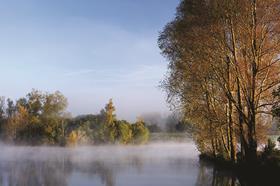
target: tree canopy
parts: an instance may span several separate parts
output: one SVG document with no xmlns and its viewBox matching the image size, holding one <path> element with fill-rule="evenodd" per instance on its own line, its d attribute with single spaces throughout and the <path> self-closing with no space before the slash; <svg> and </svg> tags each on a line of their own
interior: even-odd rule
<svg viewBox="0 0 280 186">
<path fill-rule="evenodd" d="M 267 128 L 271 122 L 272 106 L 276 103 L 271 93 L 280 82 L 280 68 L 279 64 L 280 42 L 280 2 L 275 0 L 183 0 L 178 7 L 175 19 L 166 25 L 159 37 L 158 43 L 163 55 L 169 60 L 169 70 L 162 84 L 167 93 L 169 103 L 181 111 L 186 119 L 193 125 L 194 138 L 200 151 L 215 156 L 219 156 L 236 161 L 237 152 L 241 152 L 241 158 L 253 162 L 257 157 L 257 146 L 264 141 Z M 240 142 L 240 147 L 236 145 Z"/>
<path fill-rule="evenodd" d="M 2 140 L 9 142 L 20 144 L 28 144 L 37 145 L 41 144 L 56 145 L 68 145 L 73 146 L 80 143 L 89 144 L 102 144 L 106 143 L 117 144 L 115 143 L 126 144 L 133 143 L 137 144 L 146 143 L 149 136 L 149 132 L 144 123 L 131 124 L 124 120 L 117 120 L 115 113 L 115 109 L 112 98 L 100 112 L 100 114 L 78 116 L 74 118 L 66 111 L 68 103 L 66 98 L 59 92 L 49 93 L 43 92 L 36 90 L 32 90 L 27 96 L 14 101 L 10 99 L 7 99 L 7 105 L 4 97 L 0 97 L 0 122 L 1 130 L 0 132 Z"/>
</svg>

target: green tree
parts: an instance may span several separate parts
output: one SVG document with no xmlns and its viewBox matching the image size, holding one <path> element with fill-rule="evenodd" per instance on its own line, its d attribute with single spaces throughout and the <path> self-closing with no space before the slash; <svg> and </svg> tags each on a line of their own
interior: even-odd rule
<svg viewBox="0 0 280 186">
<path fill-rule="evenodd" d="M 39 116 L 42 112 L 45 96 L 41 91 L 35 90 L 34 89 L 29 93 L 28 92 L 27 97 L 28 103 L 27 101 L 28 109 L 29 113 L 33 116 L 35 117 L 39 117 Z"/>
<path fill-rule="evenodd" d="M 16 107 L 21 106 L 27 109 L 29 108 L 28 105 L 28 100 L 25 98 L 21 98 L 16 101 L 16 106 L 18 106 Z"/>
<path fill-rule="evenodd" d="M 133 136 L 133 132 L 132 129 L 131 124 L 126 121 L 122 120 L 116 122 L 118 137 L 117 136 L 118 141 L 122 144 L 129 144 L 132 140 Z"/>
<path fill-rule="evenodd" d="M 16 110 L 16 108 L 14 104 L 13 99 L 12 101 L 9 97 L 7 100 L 7 107 L 6 111 L 8 118 L 11 118 L 14 114 Z"/>
<path fill-rule="evenodd" d="M 134 124 L 132 126 L 133 138 L 133 142 L 136 144 L 144 144 L 148 142 L 149 138 L 149 131 L 147 127 L 145 125 L 144 121 L 142 119 L 138 119 L 138 121 Z"/>
<path fill-rule="evenodd" d="M 2 138 L 18 143 L 26 143 L 34 145 L 43 144 L 70 145 L 74 145 L 78 143 L 89 143 L 93 144 L 108 143 L 115 143 L 128 144 L 133 142 L 138 144 L 147 143 L 149 132 L 143 121 L 139 120 L 136 124 L 132 125 L 128 122 L 123 120 L 119 121 L 114 113 L 115 109 L 112 98 L 102 111 L 97 115 L 85 115 L 72 118 L 69 114 L 65 112 L 68 104 L 66 98 L 59 92 L 50 93 L 33 90 L 26 96 L 17 100 L 15 105 L 13 100 L 9 99 L 7 100 L 8 106 L 6 111 L 4 99 L 0 100 L 0 121 L 3 122 L 3 127 L 1 133 L 6 135 Z"/>
<path fill-rule="evenodd" d="M 116 119 L 116 115 L 114 114 L 115 110 L 112 99 L 110 99 L 108 104 L 105 107 L 105 118 L 104 129 L 106 140 L 107 142 L 114 143 L 117 136 Z"/>
<path fill-rule="evenodd" d="M 116 115 L 114 114 L 115 110 L 115 108 L 113 104 L 113 100 L 111 99 L 110 99 L 108 104 L 105 106 L 105 110 L 106 122 L 108 125 L 114 125 L 114 122 L 116 118 Z"/>
<path fill-rule="evenodd" d="M 6 132 L 11 139 L 19 141 L 20 140 L 32 143 L 32 144 L 49 143 L 59 143 L 59 141 L 63 135 L 65 127 L 65 122 L 64 124 L 65 117 L 64 113 L 67 106 L 67 100 L 60 92 L 56 92 L 51 94 L 41 92 L 36 90 L 32 90 L 31 92 L 27 94 L 26 98 L 21 98 L 17 101 L 15 106 L 14 102 L 10 99 L 8 99 L 8 107 L 6 112 L 7 114 L 7 120 L 5 128 Z"/>
<path fill-rule="evenodd" d="M 40 119 L 45 129 L 45 134 L 49 141 L 53 143 L 59 143 L 60 140 L 64 140 L 61 138 L 65 135 L 64 131 L 65 127 L 64 125 L 65 119 L 64 117 L 67 106 L 68 105 L 67 100 L 59 91 L 56 92 L 52 94 L 48 94 L 44 95 L 44 101 L 42 107 L 42 112 L 40 116 Z"/>
</svg>

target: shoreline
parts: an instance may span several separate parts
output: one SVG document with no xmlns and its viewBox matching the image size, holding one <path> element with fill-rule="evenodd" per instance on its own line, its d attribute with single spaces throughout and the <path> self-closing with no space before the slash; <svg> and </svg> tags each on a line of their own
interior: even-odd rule
<svg viewBox="0 0 280 186">
<path fill-rule="evenodd" d="M 206 163 L 212 166 L 214 171 L 222 172 L 226 171 L 232 173 L 228 176 L 237 177 L 241 185 L 255 185 L 279 185 L 279 180 L 280 166 L 278 165 L 272 165 L 266 162 L 260 161 L 261 160 L 258 161 L 254 164 L 243 163 L 239 162 L 235 163 L 231 162 L 231 161 L 220 158 L 216 158 L 205 154 L 201 154 L 200 153 L 199 158 L 200 163 Z"/>
</svg>

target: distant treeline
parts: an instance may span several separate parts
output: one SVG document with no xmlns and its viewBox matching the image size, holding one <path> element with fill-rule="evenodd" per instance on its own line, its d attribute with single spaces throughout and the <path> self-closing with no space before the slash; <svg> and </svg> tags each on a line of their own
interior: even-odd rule
<svg viewBox="0 0 280 186">
<path fill-rule="evenodd" d="M 115 108 L 111 99 L 102 111 L 98 114 L 94 115 L 85 115 L 72 118 L 70 114 L 66 112 L 67 104 L 68 106 L 67 100 L 60 92 L 50 93 L 46 93 L 36 90 L 32 90 L 27 96 L 14 101 L 10 99 L 0 98 L 0 132 L 2 141 L 9 143 L 37 145 L 43 144 L 54 145 L 74 145 L 79 143 L 86 144 L 138 144 L 147 143 L 149 136 L 149 131 L 144 122 L 140 119 L 135 123 L 132 124 L 124 120 L 117 120 L 115 113 Z"/>
<path fill-rule="evenodd" d="M 166 133 L 164 132 L 171 133 L 190 133 L 190 124 L 187 122 L 183 120 L 182 116 L 178 113 L 173 113 L 165 117 L 163 117 L 158 113 L 148 113 L 141 115 L 142 120 L 143 119 L 146 124 L 148 128 L 151 133 L 157 133 L 161 132 Z"/>
</svg>

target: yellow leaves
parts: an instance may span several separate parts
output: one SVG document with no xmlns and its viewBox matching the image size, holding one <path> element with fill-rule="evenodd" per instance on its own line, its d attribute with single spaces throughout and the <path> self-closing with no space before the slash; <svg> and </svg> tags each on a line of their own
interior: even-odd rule
<svg viewBox="0 0 280 186">
<path fill-rule="evenodd" d="M 36 124 L 40 122 L 40 119 L 39 118 L 35 116 L 31 116 L 30 120 L 30 124 Z"/>
<path fill-rule="evenodd" d="M 46 133 L 51 134 L 52 132 L 52 127 L 48 126 L 45 130 Z"/>
<path fill-rule="evenodd" d="M 27 109 L 26 108 L 22 106 L 18 106 L 18 116 L 21 120 L 25 120 L 26 119 L 27 120 L 29 115 Z"/>
<path fill-rule="evenodd" d="M 107 124 L 112 125 L 114 124 L 115 114 L 114 116 L 115 108 L 116 107 L 114 107 L 112 99 L 110 99 L 108 104 L 107 104 L 105 108 L 106 112 L 106 120 Z"/>
<path fill-rule="evenodd" d="M 139 115 L 136 119 L 136 123 L 144 123 L 144 119 L 140 116 Z"/>
<path fill-rule="evenodd" d="M 7 134 L 9 138 L 13 139 L 13 140 L 17 138 L 18 134 L 28 123 L 28 119 L 29 115 L 27 109 L 22 106 L 18 106 L 18 110 L 16 114 L 9 118 L 5 129 Z"/>
<path fill-rule="evenodd" d="M 78 135 L 76 131 L 72 131 L 69 135 L 68 140 L 68 145 L 71 146 L 76 146 L 78 141 Z"/>
</svg>

